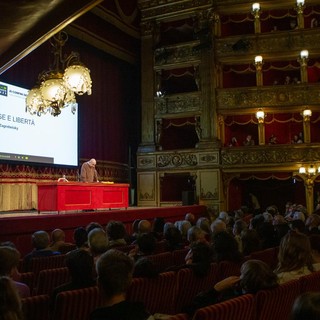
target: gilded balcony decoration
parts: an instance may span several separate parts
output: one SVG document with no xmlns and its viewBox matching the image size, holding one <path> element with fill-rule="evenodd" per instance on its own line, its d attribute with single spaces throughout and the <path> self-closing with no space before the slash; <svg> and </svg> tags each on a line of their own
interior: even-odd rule
<svg viewBox="0 0 320 320">
<path fill-rule="evenodd" d="M 200 52 L 194 49 L 198 44 L 199 46 L 199 41 L 195 41 L 190 43 L 174 46 L 168 46 L 159 48 L 154 51 L 154 63 L 156 69 L 168 65 L 175 65 L 182 63 L 194 64 L 194 63 L 198 64 L 200 60 Z"/>
<path fill-rule="evenodd" d="M 155 98 L 155 103 L 156 115 L 163 115 L 183 113 L 199 112 L 201 107 L 201 94 L 198 92 L 191 93 L 186 93 L 175 95 L 166 96 L 160 97 Z"/>
<path fill-rule="evenodd" d="M 197 157 L 195 154 L 183 153 L 171 153 L 173 154 L 168 154 L 158 155 L 157 158 L 157 167 L 162 168 L 168 168 L 187 167 L 191 167 L 196 166 L 198 162 Z"/>
<path fill-rule="evenodd" d="M 320 34 L 317 29 L 304 30 L 303 36 L 299 31 L 282 32 L 259 34 L 259 38 L 255 35 L 231 36 L 227 38 L 220 39 L 216 39 L 215 44 L 216 53 L 219 60 L 226 60 L 230 57 L 245 55 L 256 55 L 258 52 L 263 55 L 275 53 L 279 54 L 279 47 L 284 51 L 297 52 L 305 48 L 311 47 L 315 49 L 320 49 Z M 241 44 L 245 45 L 245 50 L 239 50 L 237 44 Z"/>
<path fill-rule="evenodd" d="M 269 166 L 273 171 L 276 166 L 287 165 L 307 162 L 310 161 L 320 161 L 320 146 L 314 145 L 304 145 L 302 144 L 298 146 L 294 145 L 259 146 L 247 148 L 223 148 L 221 151 L 221 163 L 224 168 L 241 167 L 248 169 L 248 167 L 260 167 Z"/>
<path fill-rule="evenodd" d="M 299 106 L 307 104 L 312 105 L 320 103 L 319 84 L 305 85 L 281 85 L 256 88 L 242 88 L 220 89 L 216 89 L 217 97 L 217 106 L 218 110 L 227 110 L 249 108 L 271 107 L 277 106 L 278 110 L 281 110 L 281 107 L 286 107 Z"/>
</svg>

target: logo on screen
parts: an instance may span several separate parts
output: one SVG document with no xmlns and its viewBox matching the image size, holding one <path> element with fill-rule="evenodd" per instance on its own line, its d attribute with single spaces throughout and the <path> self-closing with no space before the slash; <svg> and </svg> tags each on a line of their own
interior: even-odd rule
<svg viewBox="0 0 320 320">
<path fill-rule="evenodd" d="M 0 84 L 0 95 L 5 96 L 9 95 L 8 94 L 8 87 L 6 85 Z"/>
</svg>

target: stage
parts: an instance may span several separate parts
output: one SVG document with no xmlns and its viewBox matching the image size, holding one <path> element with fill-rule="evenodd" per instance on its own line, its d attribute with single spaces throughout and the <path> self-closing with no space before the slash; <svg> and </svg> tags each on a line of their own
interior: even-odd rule
<svg viewBox="0 0 320 320">
<path fill-rule="evenodd" d="M 124 223 L 129 234 L 131 231 L 132 222 L 137 219 L 146 219 L 152 221 L 156 217 L 163 217 L 166 222 L 172 222 L 183 219 L 186 213 L 191 212 L 197 217 L 206 215 L 206 206 L 200 205 L 193 205 L 189 206 L 181 206 L 152 208 L 140 207 L 129 207 L 126 209 L 114 209 L 90 211 L 89 212 L 81 211 L 61 211 L 41 212 L 39 215 L 37 210 L 30 211 L 0 212 L 0 242 L 7 241 L 13 241 L 23 256 L 32 250 L 31 239 L 31 235 L 38 230 L 44 230 L 49 233 L 56 228 L 64 229 L 66 235 L 66 241 L 72 242 L 72 238 L 74 229 L 81 226 L 85 227 L 91 222 L 97 222 L 105 226 L 111 220 L 118 220 Z"/>
</svg>

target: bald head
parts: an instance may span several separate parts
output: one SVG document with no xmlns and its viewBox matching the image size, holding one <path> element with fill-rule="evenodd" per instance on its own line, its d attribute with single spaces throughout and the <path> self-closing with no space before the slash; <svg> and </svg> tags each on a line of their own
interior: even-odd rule
<svg viewBox="0 0 320 320">
<path fill-rule="evenodd" d="M 65 232 L 63 230 L 59 229 L 54 229 L 56 230 L 53 230 L 51 234 L 51 238 L 53 242 L 64 241 L 65 239 Z"/>
<path fill-rule="evenodd" d="M 95 167 L 96 165 L 96 160 L 93 158 L 89 160 L 88 163 L 91 167 Z"/>
<path fill-rule="evenodd" d="M 147 233 L 151 232 L 151 227 L 152 227 L 150 222 L 147 220 L 141 220 L 138 225 L 138 232 L 141 233 Z"/>
</svg>

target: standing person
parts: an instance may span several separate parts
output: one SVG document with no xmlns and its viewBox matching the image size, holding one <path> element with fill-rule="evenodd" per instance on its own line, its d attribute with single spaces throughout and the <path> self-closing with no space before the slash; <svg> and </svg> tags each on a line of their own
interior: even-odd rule
<svg viewBox="0 0 320 320">
<path fill-rule="evenodd" d="M 81 169 L 81 177 L 80 177 L 82 182 L 90 183 L 93 182 L 99 182 L 97 172 L 95 168 L 96 164 L 96 160 L 93 158 L 88 161 L 82 164 Z"/>
</svg>

